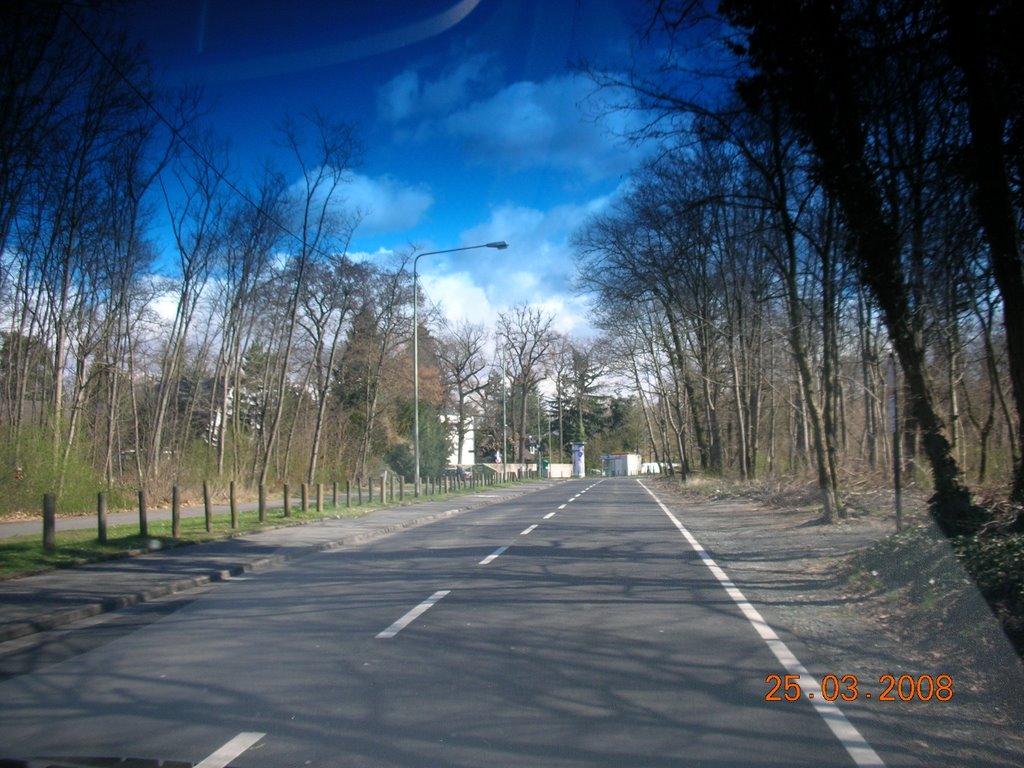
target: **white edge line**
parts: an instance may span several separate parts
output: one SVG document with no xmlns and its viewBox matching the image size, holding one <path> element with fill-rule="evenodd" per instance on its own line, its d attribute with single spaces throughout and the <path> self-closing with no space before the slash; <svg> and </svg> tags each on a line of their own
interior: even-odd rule
<svg viewBox="0 0 1024 768">
<path fill-rule="evenodd" d="M 265 733 L 253 732 L 242 732 L 222 746 L 195 766 L 195 768 L 223 768 L 265 736 Z"/>
<path fill-rule="evenodd" d="M 779 637 L 751 603 L 745 597 L 697 540 L 681 522 L 641 480 L 639 484 L 654 500 L 685 538 L 704 563 L 720 583 L 787 672 L 801 677 L 802 688 L 806 693 L 818 689 L 820 685 Z M 865 738 L 846 717 L 835 703 L 822 699 L 807 697 L 810 703 L 857 765 L 866 768 L 885 768 L 885 762 L 870 746 Z M 803 678 L 807 678 L 807 684 L 803 685 Z"/>
<path fill-rule="evenodd" d="M 450 593 L 450 590 L 439 590 L 405 614 L 386 629 L 375 636 L 379 639 L 389 639 L 394 637 L 417 618 Z"/>
<path fill-rule="evenodd" d="M 496 550 L 479 562 L 479 565 L 487 565 L 494 561 L 508 549 L 508 546 L 503 546 L 496 549 Z"/>
</svg>

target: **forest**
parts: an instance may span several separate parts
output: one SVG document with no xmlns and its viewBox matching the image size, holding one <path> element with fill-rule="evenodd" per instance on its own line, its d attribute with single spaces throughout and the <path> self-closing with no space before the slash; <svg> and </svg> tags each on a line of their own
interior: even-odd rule
<svg viewBox="0 0 1024 768">
<path fill-rule="evenodd" d="M 1021 256 L 1021 60 L 1015 44 L 1024 16 L 1014 3 L 896 2 L 876 3 L 660 2 L 653 7 L 644 38 L 665 50 L 658 69 L 610 75 L 590 67 L 599 88 L 627 88 L 633 101 L 613 106 L 654 115 L 634 139 L 664 142 L 656 161 L 637 171 L 616 209 L 593 218 L 577 237 L 583 288 L 592 293 L 621 374 L 631 379 L 652 422 L 651 444 L 681 470 L 750 479 L 806 473 L 814 479 L 825 521 L 844 514 L 844 486 L 891 482 L 894 453 L 902 470 L 931 495 L 931 514 L 947 535 L 972 535 L 992 521 L 977 492 L 1019 511 L 1024 495 L 1022 414 L 1024 410 L 1024 263 Z"/>
<path fill-rule="evenodd" d="M 947 535 L 973 535 L 993 523 L 994 510 L 1019 510 L 1024 497 L 1024 264 L 1021 254 L 1021 9 L 1012 2 L 777 2 L 665 0 L 649 4 L 635 44 L 656 53 L 658 64 L 622 72 L 579 63 L 604 111 L 642 112 L 642 129 L 623 140 L 657 143 L 656 158 L 632 173 L 625 193 L 575 233 L 578 290 L 591 298 L 598 338 L 567 338 L 553 331 L 553 316 L 531 305 L 513 306 L 493 324 L 447 322 L 440 306 L 421 313 L 419 332 L 423 473 L 439 474 L 473 425 L 478 461 L 566 461 L 568 443 L 583 439 L 593 468 L 603 452 L 637 452 L 683 483 L 694 476 L 812 483 L 826 522 L 845 515 L 847 488 L 890 483 L 894 457 L 908 482 L 929 495 L 932 516 Z M 0 41 L 0 440 L 0 514 L 37 509 L 42 493 L 57 493 L 61 511 L 88 510 L 98 488 L 130 500 L 137 488 L 165 498 L 173 485 L 258 486 L 374 477 L 386 469 L 411 478 L 413 248 L 383 263 L 352 260 L 348 250 L 361 215 L 338 204 L 365 148 L 354 126 L 316 108 L 281 119 L 275 140 L 289 151 L 290 164 L 240 182 L 227 140 L 204 128 L 202 94 L 160 87 L 143 52 L 103 15 L 68 14 L 61 3 L 16 3 L 4 9 Z M 174 264 L 157 264 L 156 220 L 170 223 Z"/>
</svg>

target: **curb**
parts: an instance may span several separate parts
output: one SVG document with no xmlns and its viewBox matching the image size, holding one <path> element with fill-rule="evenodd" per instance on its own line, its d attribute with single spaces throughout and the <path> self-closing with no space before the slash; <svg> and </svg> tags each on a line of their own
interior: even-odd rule
<svg viewBox="0 0 1024 768">
<path fill-rule="evenodd" d="M 0 628 L 0 643 L 55 629 L 75 622 L 216 582 L 225 581 L 245 573 L 274 568 L 317 553 L 365 543 L 401 531 L 455 516 L 478 508 L 526 494 L 530 490 L 519 490 L 501 499 L 487 500 L 438 513 L 373 528 L 367 531 L 349 535 L 341 538 L 308 545 L 286 554 L 261 557 L 224 569 L 214 570 L 197 576 L 174 578 L 145 590 L 128 593 L 96 602 L 44 614 L 33 620 L 14 622 Z"/>
</svg>

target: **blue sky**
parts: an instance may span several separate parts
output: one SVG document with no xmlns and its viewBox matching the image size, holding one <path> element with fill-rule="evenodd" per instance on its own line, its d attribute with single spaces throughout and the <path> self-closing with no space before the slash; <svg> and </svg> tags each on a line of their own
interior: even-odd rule
<svg viewBox="0 0 1024 768">
<path fill-rule="evenodd" d="M 194 0 L 151 0 L 135 5 L 136 23 L 166 82 L 202 82 L 213 104 L 210 119 L 233 142 L 241 176 L 275 153 L 274 128 L 286 112 L 299 113 L 312 105 L 356 125 L 366 150 L 345 195 L 349 204 L 367 213 L 353 243 L 353 253 L 384 260 L 394 251 L 443 249 L 506 239 L 508 251 L 481 250 L 424 258 L 420 263 L 421 280 L 428 300 L 439 303 L 450 317 L 489 323 L 495 314 L 520 301 L 539 304 L 558 314 L 557 328 L 568 333 L 586 333 L 586 306 L 572 294 L 573 262 L 568 238 L 586 217 L 607 207 L 643 154 L 620 138 L 631 117 L 621 114 L 593 120 L 592 83 L 569 66 L 583 57 L 613 70 L 627 67 L 643 2 L 620 0 L 451 0 L 330 2 Z"/>
</svg>

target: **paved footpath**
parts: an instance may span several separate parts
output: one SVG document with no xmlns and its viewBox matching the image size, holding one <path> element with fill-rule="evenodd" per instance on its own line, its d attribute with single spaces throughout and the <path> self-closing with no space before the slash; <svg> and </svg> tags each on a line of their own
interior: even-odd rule
<svg viewBox="0 0 1024 768">
<path fill-rule="evenodd" d="M 315 552 L 357 544 L 388 534 L 544 488 L 565 481 L 551 480 L 504 488 L 483 489 L 478 493 L 375 510 L 361 517 L 338 519 L 273 529 L 206 544 L 186 546 L 66 569 L 58 569 L 37 575 L 0 581 L 0 642 L 46 630 L 109 611 L 228 578 L 249 571 L 272 567 Z"/>
</svg>

